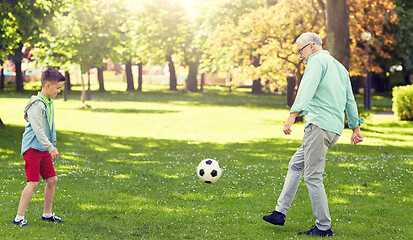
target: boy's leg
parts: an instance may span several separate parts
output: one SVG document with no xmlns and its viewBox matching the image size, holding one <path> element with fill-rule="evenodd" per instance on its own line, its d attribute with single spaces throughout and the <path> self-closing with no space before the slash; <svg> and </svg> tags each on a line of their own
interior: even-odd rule
<svg viewBox="0 0 413 240">
<path fill-rule="evenodd" d="M 54 199 L 55 188 L 57 180 L 57 178 L 55 175 L 54 177 L 50 177 L 46 179 L 46 185 L 44 193 L 44 212 L 45 214 L 49 214 L 52 213 L 53 197 Z"/>
<path fill-rule="evenodd" d="M 46 151 L 43 156 L 40 166 L 40 174 L 46 181 L 46 186 L 44 192 L 44 213 L 46 214 L 50 214 L 52 213 L 52 209 L 53 201 L 57 179 L 52 160 L 50 153 Z"/>
<path fill-rule="evenodd" d="M 33 193 L 37 186 L 38 186 L 39 182 L 29 181 L 26 186 L 22 192 L 20 201 L 18 209 L 17 215 L 24 216 L 27 209 L 28 205 Z"/>
<path fill-rule="evenodd" d="M 25 162 L 25 170 L 27 178 L 27 184 L 22 192 L 20 201 L 18 209 L 17 215 L 24 216 L 28 205 L 34 191 L 39 183 L 40 164 L 42 157 L 40 151 L 30 148 L 23 155 Z"/>
<path fill-rule="evenodd" d="M 54 195 L 57 178 L 58 177 L 54 176 L 46 179 L 46 185 L 44 195 L 45 196 L 44 201 L 44 212 L 41 219 L 44 221 L 55 222 L 63 223 L 63 222 L 60 217 L 58 217 L 52 213 L 52 208 Z"/>
<path fill-rule="evenodd" d="M 285 180 L 283 189 L 278 199 L 277 204 L 275 210 L 284 214 L 286 214 L 294 198 L 298 188 L 301 178 L 303 172 L 304 164 L 304 150 L 302 145 L 296 152 L 291 159 L 289 165 L 288 171 Z"/>
</svg>

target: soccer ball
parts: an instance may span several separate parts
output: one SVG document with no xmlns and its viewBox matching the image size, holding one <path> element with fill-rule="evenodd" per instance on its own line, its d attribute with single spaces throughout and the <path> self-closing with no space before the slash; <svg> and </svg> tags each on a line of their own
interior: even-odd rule
<svg viewBox="0 0 413 240">
<path fill-rule="evenodd" d="M 200 162 L 197 168 L 197 175 L 200 179 L 202 181 L 206 183 L 214 183 L 218 181 L 222 174 L 222 169 L 220 165 L 216 160 L 212 159 L 205 159 Z"/>
</svg>

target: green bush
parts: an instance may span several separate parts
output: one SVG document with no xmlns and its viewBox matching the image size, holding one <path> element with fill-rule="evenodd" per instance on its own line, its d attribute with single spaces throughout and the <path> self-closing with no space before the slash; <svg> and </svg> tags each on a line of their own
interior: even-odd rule
<svg viewBox="0 0 413 240">
<path fill-rule="evenodd" d="M 413 85 L 407 85 L 409 86 L 404 86 L 394 87 L 393 90 L 393 104 L 392 108 L 395 113 L 400 119 L 401 120 L 413 120 Z"/>
</svg>

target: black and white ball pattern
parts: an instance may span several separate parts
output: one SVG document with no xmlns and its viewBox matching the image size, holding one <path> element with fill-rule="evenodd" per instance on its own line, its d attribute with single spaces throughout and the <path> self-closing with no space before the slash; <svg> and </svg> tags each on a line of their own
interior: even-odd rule
<svg viewBox="0 0 413 240">
<path fill-rule="evenodd" d="M 197 168 L 197 174 L 198 176 L 201 180 L 202 181 L 206 183 L 214 183 L 218 181 L 222 174 L 222 169 L 220 165 L 216 160 L 212 159 L 203 159 L 199 164 Z"/>
</svg>

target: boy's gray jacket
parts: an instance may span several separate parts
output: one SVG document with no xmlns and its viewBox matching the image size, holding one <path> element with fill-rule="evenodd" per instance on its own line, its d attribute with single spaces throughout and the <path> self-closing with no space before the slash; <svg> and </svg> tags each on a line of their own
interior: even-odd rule
<svg viewBox="0 0 413 240">
<path fill-rule="evenodd" d="M 25 132 L 23 133 L 21 154 L 23 154 L 30 148 L 32 148 L 41 151 L 47 151 L 51 152 L 55 149 L 56 145 L 56 133 L 54 124 L 54 120 L 52 124 L 52 128 L 50 128 L 49 120 L 49 116 L 46 104 L 37 96 L 32 96 L 24 109 L 24 118 L 29 124 L 25 128 Z"/>
</svg>

